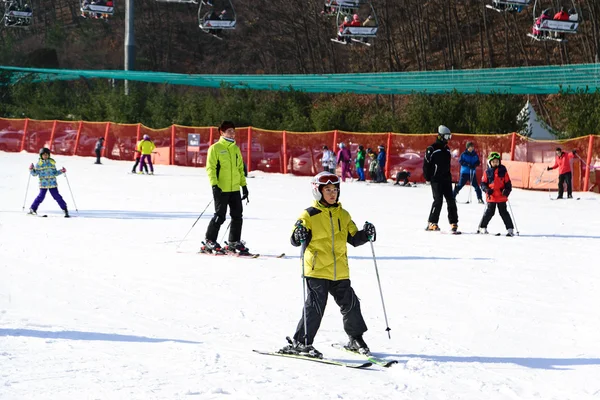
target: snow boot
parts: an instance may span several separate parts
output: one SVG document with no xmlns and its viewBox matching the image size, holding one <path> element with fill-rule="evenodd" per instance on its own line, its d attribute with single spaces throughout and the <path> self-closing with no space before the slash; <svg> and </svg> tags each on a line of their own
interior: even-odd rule
<svg viewBox="0 0 600 400">
<path fill-rule="evenodd" d="M 279 350 L 279 353 L 286 354 L 299 355 L 308 357 L 323 359 L 323 354 L 315 348 L 312 344 L 304 345 L 306 344 L 291 339 L 290 337 L 286 337 L 288 345 Z"/>
<path fill-rule="evenodd" d="M 212 254 L 214 251 L 214 253 L 225 254 L 225 252 L 222 248 L 220 244 L 219 244 L 215 241 L 209 240 L 205 240 L 204 244 L 201 248 L 201 252 Z"/>
<path fill-rule="evenodd" d="M 349 336 L 349 341 L 345 348 L 351 351 L 354 351 L 364 355 L 369 355 L 370 353 L 368 346 L 363 339 L 362 335 L 358 335 L 360 336 L 354 336 L 356 337 Z"/>
<path fill-rule="evenodd" d="M 511 237 L 515 236 L 514 235 L 514 230 L 512 228 L 508 228 L 510 229 L 507 229 L 507 233 L 506 236 Z"/>
<path fill-rule="evenodd" d="M 70 218 L 70 216 L 68 210 L 69 209 L 64 209 L 64 215 L 65 213 L 64 217 L 66 218 Z"/>
<path fill-rule="evenodd" d="M 28 214 L 33 215 L 37 215 L 37 214 L 36 210 L 35 210 L 31 208 L 30 207 Z"/>
<path fill-rule="evenodd" d="M 480 234 L 489 234 L 488 229 L 484 227 L 479 227 L 477 233 Z"/>
<path fill-rule="evenodd" d="M 233 253 L 238 253 L 241 255 L 246 255 L 250 254 L 249 249 L 245 246 L 245 242 L 243 241 L 237 241 L 239 242 L 232 241 L 234 242 L 229 242 L 225 248 L 226 251 Z"/>
<path fill-rule="evenodd" d="M 454 234 L 455 233 L 458 231 L 458 225 L 456 224 L 451 224 L 451 230 Z"/>
<path fill-rule="evenodd" d="M 425 230 L 428 231 L 439 231 L 440 229 L 437 223 L 432 223 L 430 222 L 426 228 Z"/>
<path fill-rule="evenodd" d="M 484 204 L 486 203 L 482 200 L 484 199 L 479 198 L 481 199 L 478 199 L 478 203 L 480 204 Z"/>
</svg>

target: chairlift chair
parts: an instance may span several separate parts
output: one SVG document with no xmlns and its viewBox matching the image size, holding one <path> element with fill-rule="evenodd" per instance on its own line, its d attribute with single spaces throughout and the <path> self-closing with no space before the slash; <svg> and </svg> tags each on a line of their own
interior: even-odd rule
<svg viewBox="0 0 600 400">
<path fill-rule="evenodd" d="M 31 26 L 33 19 L 33 10 L 29 1 L 21 0 L 3 0 L 2 2 L 4 6 L 3 22 L 5 27 L 16 28 L 28 28 Z"/>
<path fill-rule="evenodd" d="M 356 12 L 360 7 L 361 3 L 366 3 L 366 0 L 325 0 L 324 5 L 324 10 L 322 14 L 333 16 L 334 15 L 341 11 L 343 14 L 350 15 Z"/>
<path fill-rule="evenodd" d="M 338 11 L 336 21 L 337 37 L 330 40 L 340 44 L 349 44 L 351 41 L 369 46 L 371 45 L 368 41 L 368 39 L 377 37 L 378 22 L 374 7 L 370 1 L 362 1 L 360 5 L 365 5 L 357 10 L 354 15 L 369 15 L 366 19 L 362 21 L 360 26 L 341 26 L 345 23 L 345 18 L 350 17 L 340 8 Z M 370 21 L 368 25 L 365 24 L 368 20 Z"/>
<path fill-rule="evenodd" d="M 106 19 L 110 16 L 114 15 L 114 7 L 116 0 L 80 0 L 80 6 L 81 16 L 85 18 L 90 17 Z"/>
<path fill-rule="evenodd" d="M 167 3 L 190 4 L 198 4 L 198 1 L 196 0 L 156 0 L 156 2 Z"/>
<path fill-rule="evenodd" d="M 572 0 L 572 8 L 569 9 L 569 20 L 558 20 L 552 19 L 553 10 L 550 7 L 543 10 L 537 18 L 538 12 L 541 8 L 541 0 L 535 0 L 534 9 L 534 18 L 532 32 L 526 35 L 537 41 L 551 41 L 562 42 L 567 40 L 563 35 L 567 33 L 572 34 L 576 34 L 580 23 L 581 23 L 581 12 L 578 11 L 574 0 Z M 547 18 L 541 18 L 544 14 L 548 16 Z"/>
<path fill-rule="evenodd" d="M 520 12 L 524 8 L 525 8 L 531 4 L 531 0 L 491 0 L 491 4 L 486 4 L 486 7 L 492 10 L 500 12 Z"/>
<path fill-rule="evenodd" d="M 214 0 L 212 2 L 204 0 L 200 2 L 198 13 L 199 28 L 204 32 L 212 35 L 219 39 L 223 39 L 218 35 L 224 30 L 235 30 L 237 19 L 234 7 L 231 0 L 218 2 Z M 220 6 L 216 6 L 215 3 L 219 3 Z"/>
</svg>

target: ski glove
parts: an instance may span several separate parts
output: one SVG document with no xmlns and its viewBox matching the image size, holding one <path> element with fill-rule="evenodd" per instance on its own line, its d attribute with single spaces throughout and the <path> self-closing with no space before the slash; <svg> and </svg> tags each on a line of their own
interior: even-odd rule
<svg viewBox="0 0 600 400">
<path fill-rule="evenodd" d="M 242 200 L 247 200 L 249 202 L 248 196 L 249 194 L 247 187 L 248 186 L 242 186 L 242 189 L 243 195 L 241 199 Z"/>
<path fill-rule="evenodd" d="M 212 186 L 213 196 L 216 198 L 220 197 L 222 192 L 218 185 L 214 185 Z"/>
<path fill-rule="evenodd" d="M 305 243 L 308 238 L 309 233 L 307 229 L 302 225 L 299 223 L 297 223 L 295 228 L 293 232 L 293 237 L 295 242 L 300 243 Z"/>
<path fill-rule="evenodd" d="M 29 170 L 33 170 L 34 169 L 34 165 L 32 162 L 29 167 Z"/>
<path fill-rule="evenodd" d="M 63 167 L 60 171 L 63 173 L 66 173 L 66 168 Z"/>
<path fill-rule="evenodd" d="M 374 242 L 376 239 L 376 231 L 375 226 L 371 223 L 366 221 L 363 227 L 363 230 L 367 235 L 369 239 L 369 240 Z"/>
<path fill-rule="evenodd" d="M 572 150 L 572 154 L 575 155 L 577 154 L 577 150 Z"/>
<path fill-rule="evenodd" d="M 508 197 L 510 195 L 511 191 L 510 189 L 506 188 L 505 187 L 502 191 L 502 195 L 506 197 Z"/>
<path fill-rule="evenodd" d="M 486 191 L 486 192 L 489 196 L 493 195 L 493 190 L 492 188 L 488 188 Z"/>
<path fill-rule="evenodd" d="M 552 169 L 549 165 L 547 168 L 547 171 L 553 170 Z"/>
</svg>

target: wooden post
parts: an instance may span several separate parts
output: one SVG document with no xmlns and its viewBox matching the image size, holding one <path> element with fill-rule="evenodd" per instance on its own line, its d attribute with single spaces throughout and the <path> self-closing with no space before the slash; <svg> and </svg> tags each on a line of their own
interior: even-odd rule
<svg viewBox="0 0 600 400">
<path fill-rule="evenodd" d="M 248 163 L 246 167 L 247 167 L 247 172 L 249 173 L 251 170 L 251 148 L 252 128 L 250 125 L 248 128 L 247 147 L 247 157 Z"/>
<path fill-rule="evenodd" d="M 141 123 L 138 123 L 136 135 L 136 140 L 134 145 L 133 158 L 134 162 L 137 157 L 137 145 L 140 140 L 141 130 Z"/>
<path fill-rule="evenodd" d="M 77 150 L 83 125 L 83 121 L 80 121 L 80 124 L 77 133 L 73 150 L 73 154 L 71 155 L 77 155 Z"/>
<path fill-rule="evenodd" d="M 208 147 L 209 147 L 213 144 L 214 134 L 214 127 L 210 127 L 209 132 L 209 140 Z"/>
<path fill-rule="evenodd" d="M 389 162 L 390 155 L 391 141 L 392 133 L 390 132 L 388 132 L 387 142 L 386 147 L 387 151 L 386 152 L 386 164 L 384 172 L 386 180 L 389 176 L 389 171 L 390 167 Z"/>
<path fill-rule="evenodd" d="M 170 152 L 169 165 L 175 165 L 175 150 L 176 152 L 175 145 L 175 126 L 173 123 L 171 130 L 171 141 Z M 186 166 L 187 164 L 187 144 L 186 142 L 185 154 Z"/>
<path fill-rule="evenodd" d="M 56 128 L 57 124 L 57 120 L 54 120 L 49 141 L 48 148 L 53 152 L 52 146 L 53 144 Z"/>
<path fill-rule="evenodd" d="M 24 150 L 25 146 L 25 142 L 27 135 L 28 126 L 29 122 L 29 118 L 26 118 L 25 120 L 23 132 L 23 136 L 21 142 L 20 148 L 20 152 L 22 152 Z"/>
<path fill-rule="evenodd" d="M 514 131 L 512 134 L 511 142 L 511 146 L 510 161 L 514 161 L 515 159 L 515 155 L 516 139 L 516 135 L 517 135 Z"/>
<path fill-rule="evenodd" d="M 287 133 L 284 129 L 283 134 L 283 173 L 286 174 L 287 174 Z"/>
<path fill-rule="evenodd" d="M 331 149 L 334 153 L 335 155 L 336 150 L 336 146 L 338 134 L 338 129 L 334 130 L 333 144 Z"/>
<path fill-rule="evenodd" d="M 103 157 L 107 157 L 105 156 L 106 152 L 106 148 L 108 141 L 108 137 L 110 129 L 111 123 L 112 122 L 107 122 L 106 129 L 105 127 L 104 142 L 101 151 L 101 156 Z"/>
<path fill-rule="evenodd" d="M 592 157 L 593 150 L 594 136 L 590 134 L 589 138 L 588 151 L 587 153 L 586 164 L 587 162 L 585 174 L 584 181 L 583 191 L 587 192 L 589 189 L 589 185 L 590 173 Z"/>
</svg>

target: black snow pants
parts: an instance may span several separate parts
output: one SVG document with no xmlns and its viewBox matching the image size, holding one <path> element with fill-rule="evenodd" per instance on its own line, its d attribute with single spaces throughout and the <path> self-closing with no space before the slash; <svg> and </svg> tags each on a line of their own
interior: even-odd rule
<svg viewBox="0 0 600 400">
<path fill-rule="evenodd" d="M 487 228 L 489 222 L 495 213 L 496 207 L 498 208 L 501 217 L 505 225 L 506 229 L 513 229 L 514 227 L 511 217 L 507 209 L 507 202 L 501 202 L 497 203 L 493 202 L 488 202 L 483 216 L 481 221 L 479 225 L 480 228 Z"/>
<path fill-rule="evenodd" d="M 359 300 L 351 286 L 351 281 L 348 279 L 337 281 L 307 277 L 306 282 L 308 289 L 308 294 L 305 305 L 306 311 L 306 322 L 307 328 L 306 341 L 308 345 L 312 344 L 320 326 L 324 313 L 328 298 L 328 294 L 331 294 L 340 308 L 341 313 L 343 317 L 343 326 L 346 334 L 353 337 L 361 335 L 368 330 L 362 315 Z M 305 339 L 304 321 L 301 317 L 294 335 L 294 339 L 299 342 L 304 343 Z"/>
<path fill-rule="evenodd" d="M 439 217 L 443 203 L 443 197 L 446 200 L 448 212 L 448 219 L 450 224 L 458 224 L 458 219 L 457 208 L 451 181 L 433 182 L 432 180 L 431 187 L 434 201 L 432 205 L 429 217 L 428 222 L 437 224 L 439 220 Z"/>
<path fill-rule="evenodd" d="M 240 191 L 239 190 L 235 192 L 221 192 L 220 196 L 214 197 L 215 211 L 213 218 L 210 221 L 207 229 L 206 236 L 206 240 L 217 241 L 219 230 L 226 218 L 227 207 L 229 206 L 231 221 L 231 225 L 229 233 L 229 242 L 236 242 L 240 241 L 243 220 L 242 219 L 243 208 Z"/>
<path fill-rule="evenodd" d="M 562 198 L 563 197 L 564 189 L 564 183 L 566 183 L 567 187 L 567 193 L 568 197 L 572 197 L 572 172 L 565 172 L 567 173 L 560 174 L 558 180 L 558 198 Z"/>
</svg>

